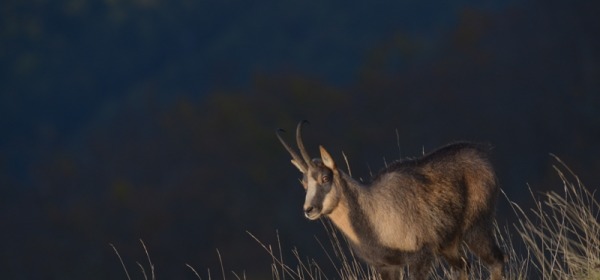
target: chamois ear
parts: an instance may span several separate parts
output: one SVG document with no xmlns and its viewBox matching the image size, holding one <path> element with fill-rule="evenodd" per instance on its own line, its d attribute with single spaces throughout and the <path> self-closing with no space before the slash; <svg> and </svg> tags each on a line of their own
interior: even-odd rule
<svg viewBox="0 0 600 280">
<path fill-rule="evenodd" d="M 291 162 L 301 173 L 306 173 L 306 170 L 304 166 L 303 166 L 294 159 L 292 159 Z"/>
<path fill-rule="evenodd" d="M 320 150 L 321 158 L 323 162 L 324 165 L 328 168 L 332 170 L 336 170 L 336 165 L 332 157 L 331 156 L 323 146 L 319 146 Z"/>
</svg>

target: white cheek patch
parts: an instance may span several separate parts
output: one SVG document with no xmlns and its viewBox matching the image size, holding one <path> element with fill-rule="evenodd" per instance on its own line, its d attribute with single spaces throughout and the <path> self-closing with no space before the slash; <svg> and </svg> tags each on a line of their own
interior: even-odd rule
<svg viewBox="0 0 600 280">
<path fill-rule="evenodd" d="M 313 178 L 309 176 L 307 179 L 307 191 L 305 201 L 305 207 L 310 205 L 316 194 L 317 190 L 317 183 Z"/>
</svg>

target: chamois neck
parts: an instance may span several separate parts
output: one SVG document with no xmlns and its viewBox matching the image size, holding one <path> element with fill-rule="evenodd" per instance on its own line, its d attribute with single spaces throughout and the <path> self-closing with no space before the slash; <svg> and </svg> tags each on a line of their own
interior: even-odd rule
<svg viewBox="0 0 600 280">
<path fill-rule="evenodd" d="M 357 245 L 360 243 L 357 235 L 351 222 L 350 215 L 350 209 L 348 203 L 348 199 L 347 195 L 343 190 L 340 196 L 340 200 L 337 206 L 328 216 L 329 218 L 340 231 L 352 242 Z"/>
<path fill-rule="evenodd" d="M 352 178 L 347 173 L 340 172 L 340 180 L 336 186 L 339 197 L 338 205 L 335 208 L 328 216 L 337 228 L 352 242 L 358 245 L 360 242 L 357 234 L 351 219 L 351 209 L 355 209 L 358 208 L 357 202 L 357 198 L 363 190 L 363 189 L 360 183 Z"/>
</svg>

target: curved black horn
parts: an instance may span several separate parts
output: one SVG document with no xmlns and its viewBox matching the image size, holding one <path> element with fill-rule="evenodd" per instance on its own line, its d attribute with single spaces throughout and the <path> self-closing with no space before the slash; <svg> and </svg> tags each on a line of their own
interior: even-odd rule
<svg viewBox="0 0 600 280">
<path fill-rule="evenodd" d="M 281 133 L 285 133 L 285 130 L 279 128 L 276 133 L 277 136 L 280 141 L 284 147 L 290 154 L 295 162 L 298 164 L 305 170 L 307 169 L 307 165 L 297 153 L 284 141 L 281 135 Z"/>
<path fill-rule="evenodd" d="M 304 160 L 308 165 L 313 166 L 312 161 L 303 143 L 301 135 L 302 126 L 306 123 L 306 124 L 310 124 L 307 120 L 303 120 L 298 124 L 296 132 L 296 139 L 298 147 L 302 156 Z"/>
</svg>

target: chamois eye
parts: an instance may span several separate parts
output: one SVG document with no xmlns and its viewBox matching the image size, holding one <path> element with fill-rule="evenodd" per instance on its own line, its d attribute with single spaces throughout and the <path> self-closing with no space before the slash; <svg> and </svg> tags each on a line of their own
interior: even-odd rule
<svg viewBox="0 0 600 280">
<path fill-rule="evenodd" d="M 323 175 L 322 178 L 321 177 L 323 183 L 326 183 L 330 181 L 330 177 L 327 175 Z"/>
</svg>

